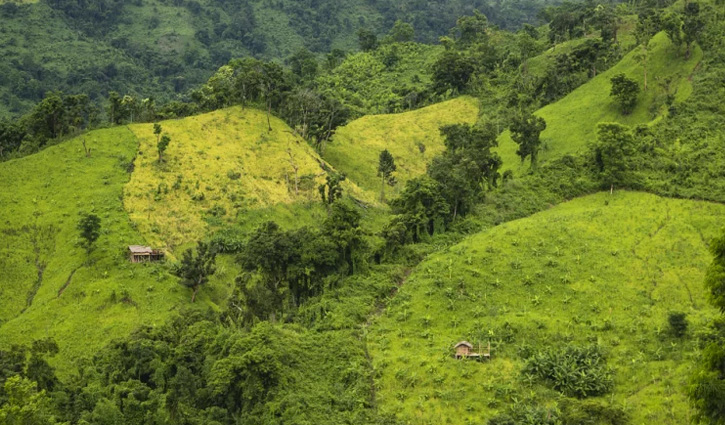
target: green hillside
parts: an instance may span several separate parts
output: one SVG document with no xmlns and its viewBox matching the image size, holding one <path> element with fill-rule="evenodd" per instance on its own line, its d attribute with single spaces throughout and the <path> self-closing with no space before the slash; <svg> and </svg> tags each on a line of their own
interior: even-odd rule
<svg viewBox="0 0 725 425">
<path fill-rule="evenodd" d="M 656 35 L 651 41 L 648 68 L 648 90 L 641 93 L 635 110 L 629 115 L 622 115 L 615 101 L 609 95 L 611 87 L 610 77 L 622 73 L 635 80 L 643 87 L 644 74 L 642 64 L 636 59 L 639 49 L 632 51 L 613 67 L 597 76 L 562 99 L 539 110 L 536 114 L 546 120 L 547 128 L 541 135 L 542 145 L 539 161 L 558 159 L 563 155 L 582 153 L 595 138 L 596 125 L 600 122 L 618 122 L 629 125 L 649 123 L 665 112 L 662 100 L 665 94 L 662 84 L 665 79 L 672 78 L 669 90 L 674 94 L 677 102 L 685 101 L 692 91 L 690 76 L 702 58 L 702 53 L 698 48 L 687 61 L 682 52 L 674 47 L 664 32 Z M 516 155 L 517 147 L 506 130 L 499 138 L 499 152 L 504 162 L 504 168 L 511 169 L 519 173 L 527 171 L 530 164 L 521 165 L 519 157 Z"/>
<path fill-rule="evenodd" d="M 171 248 L 201 239 L 215 226 L 233 223 L 248 210 L 319 199 L 318 185 L 323 182 L 325 173 L 321 168 L 318 157 L 305 141 L 295 136 L 290 128 L 278 118 L 271 117 L 272 132 L 268 131 L 266 113 L 255 109 L 235 107 L 183 119 L 160 122 L 163 130 L 171 139 L 163 164 L 159 164 L 156 146 L 157 140 L 152 124 L 138 124 L 130 127 L 139 140 L 139 151 L 132 176 L 124 191 L 124 206 L 139 230 L 150 242 Z M 297 192 L 295 192 L 295 167 L 297 167 Z"/>
<path fill-rule="evenodd" d="M 386 192 L 393 193 L 402 188 L 407 180 L 424 173 L 428 162 L 445 148 L 439 130 L 442 125 L 461 123 L 475 124 L 479 113 L 477 100 L 470 97 L 462 97 L 413 111 L 399 114 L 365 116 L 339 129 L 325 151 L 324 158 L 362 188 L 376 193 L 380 193 L 381 183 L 377 176 L 378 158 L 381 151 L 388 148 L 394 158 L 398 170 L 394 175 L 398 183 L 394 189 Z"/>
<path fill-rule="evenodd" d="M 27 344 L 38 338 L 53 337 L 61 348 L 56 362 L 65 366 L 103 346 L 113 338 L 124 336 L 141 325 L 161 325 L 178 304 L 188 304 L 189 294 L 159 266 L 131 265 L 127 259 L 125 249 L 129 244 L 145 244 L 145 240 L 129 219 L 121 203 L 122 188 L 130 176 L 127 172 L 135 154 L 137 142 L 132 132 L 123 126 L 111 129 L 95 131 L 52 147 L 32 156 L 0 164 L 0 205 L 0 231 L 2 235 L 0 272 L 0 348 L 16 343 Z M 90 257 L 77 245 L 79 212 L 95 213 L 101 220 L 101 235 Z M 223 285 L 212 284 L 202 296 L 200 306 L 208 306 L 225 298 L 226 290 Z M 223 271 L 215 282 L 229 283 L 229 277 Z M 86 157 L 82 145 L 83 138 L 91 150 L 91 157 Z M 68 367 L 59 369 L 68 373 Z"/>
<path fill-rule="evenodd" d="M 629 413 L 632 423 L 686 424 L 691 413 L 684 390 L 691 372 L 697 334 L 717 312 L 706 301 L 701 282 L 710 259 L 707 246 L 721 222 L 725 209 L 723 205 L 667 199 L 640 193 L 617 192 L 589 196 L 571 201 L 525 219 L 509 222 L 478 234 L 419 264 L 400 289 L 387 310 L 367 330 L 376 372 L 377 398 L 383 411 L 395 413 L 402 422 L 412 424 L 481 423 L 510 407 L 537 405 L 551 408 L 565 404 L 559 393 L 521 373 L 527 358 L 539 351 L 592 344 L 602 349 L 613 372 L 614 392 L 594 399 Z M 453 344 L 466 339 L 475 345 L 491 343 L 492 359 L 488 364 L 453 359 Z M 685 312 L 690 323 L 689 333 L 682 340 L 669 335 L 667 317 L 669 311 Z"/>
</svg>

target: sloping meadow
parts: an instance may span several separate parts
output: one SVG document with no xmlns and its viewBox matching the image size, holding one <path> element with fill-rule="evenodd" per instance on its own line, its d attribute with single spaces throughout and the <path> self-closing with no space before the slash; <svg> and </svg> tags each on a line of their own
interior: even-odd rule
<svg viewBox="0 0 725 425">
<path fill-rule="evenodd" d="M 431 256 L 415 269 L 383 315 L 370 327 L 368 337 L 377 377 L 378 401 L 382 409 L 411 424 L 480 423 L 498 414 L 533 406 L 553 411 L 582 395 L 630 417 L 633 423 L 686 423 L 691 412 L 685 393 L 696 345 L 696 336 L 716 313 L 707 303 L 702 282 L 710 257 L 707 248 L 725 213 L 725 206 L 702 202 L 675 200 L 639 193 L 618 192 L 597 194 L 571 201 L 528 218 L 510 222 L 471 237 L 444 253 Z M 602 387 L 578 391 L 536 374 L 549 372 L 533 359 L 559 359 L 578 352 L 597 353 L 602 359 Z M 491 343 L 491 362 L 453 359 L 453 345 L 462 340 L 471 341 L 475 352 Z M 674 336 L 667 321 L 670 312 L 685 312 L 689 327 L 683 337 Z"/>
</svg>

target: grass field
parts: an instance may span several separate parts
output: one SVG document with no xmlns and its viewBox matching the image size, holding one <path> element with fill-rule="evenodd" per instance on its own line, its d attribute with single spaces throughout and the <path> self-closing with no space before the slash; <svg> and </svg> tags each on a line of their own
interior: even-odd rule
<svg viewBox="0 0 725 425">
<path fill-rule="evenodd" d="M 377 378 L 377 399 L 383 411 L 395 413 L 405 424 L 481 423 L 515 403 L 552 406 L 561 401 L 559 393 L 522 377 L 523 353 L 572 344 L 596 344 L 603 349 L 614 372 L 614 393 L 599 398 L 627 411 L 633 423 L 683 424 L 689 421 L 691 412 L 685 393 L 696 345 L 696 335 L 717 312 L 707 303 L 702 282 L 710 257 L 706 246 L 723 221 L 725 205 L 667 199 L 640 193 L 614 192 L 597 194 L 571 201 L 525 219 L 510 222 L 474 236 L 440 254 L 434 255 L 416 267 L 386 310 L 367 330 Z M 453 360 L 453 344 L 461 340 L 493 345 L 491 363 Z M 667 314 L 674 310 L 686 313 L 691 326 L 682 340 L 668 334 Z"/>
<path fill-rule="evenodd" d="M 172 138 L 163 163 L 159 164 L 156 146 L 157 140 L 151 123 L 131 126 L 140 144 L 134 172 L 124 191 L 124 204 L 130 216 L 146 239 L 157 245 L 173 248 L 202 238 L 217 225 L 230 224 L 250 210 L 281 204 L 319 200 L 318 185 L 324 181 L 324 173 L 312 148 L 293 134 L 290 128 L 276 117 L 271 120 L 273 131 L 268 133 L 266 114 L 258 110 L 235 107 L 202 115 L 160 123 L 164 131 Z M 298 192 L 295 194 L 295 172 L 291 160 L 298 169 Z"/>
<path fill-rule="evenodd" d="M 462 97 L 413 111 L 397 114 L 365 116 L 339 129 L 325 151 L 324 158 L 363 189 L 379 194 L 381 189 L 381 182 L 377 175 L 378 160 L 381 150 L 388 149 L 394 158 L 398 170 L 394 175 L 399 183 L 393 188 L 386 188 L 386 196 L 390 198 L 404 187 L 406 181 L 425 172 L 427 164 L 433 157 L 445 149 L 439 130 L 442 125 L 461 123 L 474 124 L 478 118 L 479 108 L 476 100 L 469 97 Z"/>
<path fill-rule="evenodd" d="M 129 177 L 127 169 L 136 151 L 137 141 L 132 132 L 123 126 L 111 129 L 94 131 L 83 136 L 91 150 L 91 157 L 85 156 L 80 139 L 70 140 L 34 155 L 0 164 L 0 206 L 0 253 L 0 300 L 0 346 L 18 343 L 27 344 L 38 338 L 54 337 L 61 348 L 56 362 L 63 374 L 79 358 L 93 353 L 113 338 L 123 336 L 141 325 L 158 325 L 181 306 L 189 304 L 190 293 L 169 276 L 166 265 L 131 265 L 124 251 L 129 244 L 145 244 L 145 238 L 135 229 L 121 203 L 122 190 Z M 218 272 L 209 288 L 202 289 L 197 307 L 205 308 L 225 299 L 228 289 L 222 282 L 230 283 L 236 273 L 231 259 L 221 258 Z M 97 214 L 101 220 L 101 235 L 90 257 L 78 245 L 77 223 L 80 211 Z"/>
<path fill-rule="evenodd" d="M 640 50 L 636 49 L 623 58 L 617 65 L 600 74 L 559 101 L 541 109 L 535 113 L 546 120 L 547 128 L 541 135 L 543 147 L 539 157 L 540 161 L 556 159 L 568 154 L 582 153 L 596 136 L 596 125 L 600 122 L 618 122 L 628 125 L 633 125 L 649 123 L 664 113 L 664 105 L 659 103 L 664 93 L 661 83 L 667 78 L 673 78 L 669 88 L 676 95 L 676 102 L 685 100 L 693 91 L 689 77 L 702 58 L 702 52 L 696 48 L 689 59 L 685 60 L 683 53 L 675 48 L 664 33 L 660 33 L 651 40 L 648 69 L 648 90 L 640 94 L 637 106 L 630 115 L 622 115 L 616 103 L 609 95 L 611 88 L 610 78 L 618 74 L 623 73 L 637 81 L 642 89 L 644 78 L 643 66 L 637 61 L 636 56 Z M 518 173 L 525 173 L 529 168 L 529 162 L 522 165 L 516 153 L 517 147 L 506 130 L 499 138 L 499 152 L 504 162 L 504 169 L 511 169 Z"/>
</svg>

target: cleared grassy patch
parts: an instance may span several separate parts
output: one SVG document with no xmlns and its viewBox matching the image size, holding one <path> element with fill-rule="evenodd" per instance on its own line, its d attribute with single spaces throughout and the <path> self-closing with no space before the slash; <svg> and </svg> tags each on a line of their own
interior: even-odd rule
<svg viewBox="0 0 725 425">
<path fill-rule="evenodd" d="M 129 177 L 127 169 L 136 151 L 137 142 L 132 132 L 123 126 L 111 129 L 95 131 L 24 158 L 0 164 L 0 206 L 0 271 L 0 346 L 31 343 L 35 338 L 54 337 L 61 348 L 56 360 L 62 375 L 79 357 L 88 356 L 114 338 L 123 336 L 142 325 L 156 326 L 181 305 L 189 304 L 190 293 L 167 274 L 167 266 L 161 264 L 133 265 L 128 262 L 124 249 L 131 244 L 145 244 L 146 240 L 134 227 L 121 203 L 122 190 Z M 201 289 L 197 308 L 213 307 L 227 296 L 227 285 L 235 275 L 233 263 L 222 258 L 220 271 L 208 288 Z M 80 211 L 97 214 L 101 220 L 101 235 L 90 257 L 77 245 L 78 235 L 76 228 Z M 84 137 L 92 155 L 86 158 L 81 142 Z"/>
<path fill-rule="evenodd" d="M 424 173 L 428 162 L 445 148 L 439 129 L 442 125 L 461 123 L 473 124 L 477 120 L 479 111 L 478 102 L 471 97 L 462 97 L 413 111 L 397 114 L 365 116 L 339 129 L 325 151 L 324 158 L 362 188 L 379 195 L 381 188 L 381 180 L 377 176 L 379 153 L 387 148 L 394 157 L 397 169 L 394 175 L 398 182 L 395 188 L 386 188 L 386 196 L 392 197 L 403 188 L 406 181 Z"/>
<path fill-rule="evenodd" d="M 172 138 L 162 163 L 158 163 L 157 140 L 152 124 L 142 124 L 130 126 L 139 141 L 139 151 L 132 177 L 124 191 L 124 206 L 142 234 L 152 243 L 172 248 L 203 238 L 214 227 L 235 222 L 236 218 L 250 210 L 319 199 L 318 185 L 324 181 L 324 172 L 314 151 L 281 120 L 271 117 L 272 131 L 268 132 L 266 113 L 258 110 L 235 107 L 183 119 L 161 122 L 162 130 Z M 298 192 L 295 194 L 295 173 L 294 167 L 298 168 Z"/>
<path fill-rule="evenodd" d="M 379 406 L 409 424 L 481 423 L 516 402 L 552 406 L 560 401 L 558 393 L 521 375 L 526 356 L 549 348 L 591 344 L 600 345 L 614 371 L 614 392 L 596 399 L 623 409 L 631 415 L 632 423 L 678 424 L 687 422 L 691 412 L 685 393 L 697 344 L 695 336 L 717 312 L 706 301 L 702 282 L 710 257 L 706 245 L 718 230 L 725 205 L 667 199 L 640 193 L 616 192 L 613 196 L 603 193 L 580 198 L 522 220 L 510 222 L 476 235 L 420 264 L 407 279 L 387 310 L 367 331 L 376 370 Z M 492 345 L 492 362 L 457 361 L 453 357 L 453 345 L 461 340 Z M 691 327 L 682 340 L 668 334 L 667 315 L 672 309 L 686 313 Z"/>
<path fill-rule="evenodd" d="M 610 77 L 622 73 L 637 81 L 642 89 L 644 80 L 644 69 L 636 57 L 641 51 L 636 49 L 623 58 L 619 63 L 605 72 L 600 74 L 559 101 L 540 109 L 536 114 L 546 120 L 547 128 L 542 134 L 543 148 L 539 158 L 541 162 L 556 159 L 568 154 L 583 153 L 587 148 L 587 144 L 595 139 L 597 122 L 618 122 L 628 125 L 644 124 L 655 120 L 665 112 L 665 105 L 661 102 L 665 93 L 661 83 L 671 77 L 670 90 L 675 93 L 677 103 L 685 100 L 693 90 L 689 78 L 702 57 L 702 51 L 695 48 L 689 60 L 685 59 L 682 51 L 675 48 L 664 33 L 660 33 L 651 40 L 648 64 L 648 90 L 640 93 L 637 108 L 629 115 L 622 115 L 614 99 L 610 97 L 611 84 Z M 498 150 L 504 162 L 504 169 L 511 169 L 520 174 L 530 169 L 528 161 L 522 166 L 519 158 L 516 154 L 517 147 L 506 130 L 500 137 Z"/>
</svg>

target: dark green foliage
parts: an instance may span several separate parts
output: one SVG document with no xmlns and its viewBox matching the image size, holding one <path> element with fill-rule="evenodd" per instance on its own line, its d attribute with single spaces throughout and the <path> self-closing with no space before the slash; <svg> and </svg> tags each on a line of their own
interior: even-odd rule
<svg viewBox="0 0 725 425">
<path fill-rule="evenodd" d="M 640 90 L 639 86 L 636 81 L 629 78 L 623 74 L 619 74 L 611 78 L 612 87 L 611 89 L 610 96 L 614 97 L 619 105 L 622 113 L 626 115 L 631 113 L 634 109 L 636 105 Z"/>
<path fill-rule="evenodd" d="M 397 20 L 387 35 L 386 40 L 394 43 L 409 42 L 414 41 L 415 35 L 415 31 L 412 25 L 401 20 Z"/>
<path fill-rule="evenodd" d="M 560 412 L 555 408 L 548 408 L 540 406 L 530 405 L 521 403 L 509 409 L 506 413 L 501 414 L 489 419 L 486 423 L 488 425 L 518 425 L 522 424 L 531 425 L 557 425 L 561 423 L 560 418 Z"/>
<path fill-rule="evenodd" d="M 604 356 L 599 347 L 595 346 L 568 346 L 561 348 L 552 348 L 546 351 L 540 352 L 528 360 L 523 373 L 538 378 L 554 389 L 570 397 L 583 398 L 601 395 L 609 393 L 612 389 L 613 384 L 611 371 L 607 365 Z"/>
<path fill-rule="evenodd" d="M 444 230 L 450 219 L 450 206 L 442 194 L 442 190 L 439 183 L 427 176 L 409 180 L 400 196 L 391 202 L 393 213 L 401 216 L 393 219 L 398 223 L 389 225 L 397 227 L 403 222 L 412 240 L 419 243 L 426 235 L 430 236 Z M 387 237 L 395 238 L 388 242 L 395 246 L 395 240 L 408 239 L 401 236 L 397 232 L 388 232 Z"/>
<path fill-rule="evenodd" d="M 687 317 L 685 313 L 677 312 L 670 312 L 668 315 L 668 323 L 670 331 L 675 337 L 679 338 L 683 337 L 686 333 L 688 328 L 688 324 Z"/>
<path fill-rule="evenodd" d="M 603 401 L 595 400 L 581 400 L 567 399 L 560 403 L 561 413 L 561 425 L 626 425 L 630 423 L 629 415 L 621 408 L 617 408 Z"/>
<path fill-rule="evenodd" d="M 163 156 L 170 143 L 171 139 L 169 138 L 171 137 L 166 134 L 165 134 L 160 137 L 160 139 L 157 144 L 157 148 L 159 156 L 159 163 L 163 162 Z"/>
<path fill-rule="evenodd" d="M 381 202 L 385 201 L 384 200 L 385 192 L 385 184 L 394 184 L 395 181 L 392 175 L 397 169 L 394 159 L 391 153 L 386 149 L 380 152 L 379 159 L 378 168 L 377 170 L 378 174 L 382 179 L 381 198 Z"/>
<path fill-rule="evenodd" d="M 101 219 L 96 214 L 81 214 L 81 217 L 78 223 L 77 228 L 80 238 L 81 238 L 80 245 L 84 247 L 89 254 L 100 235 L 101 225 Z"/>
<path fill-rule="evenodd" d="M 235 305 L 245 305 L 240 320 L 245 323 L 252 323 L 256 320 L 270 320 L 293 315 L 299 306 L 312 297 L 320 295 L 333 280 L 362 270 L 365 263 L 368 247 L 360 227 L 360 214 L 353 208 L 341 202 L 337 202 L 331 208 L 329 216 L 319 229 L 303 228 L 291 231 L 284 231 L 274 222 L 265 223 L 254 232 L 241 250 L 239 257 L 240 264 L 247 274 L 237 278 L 237 292 L 230 302 Z"/>
<path fill-rule="evenodd" d="M 691 51 L 692 44 L 700 39 L 702 33 L 705 25 L 705 20 L 700 14 L 700 4 L 696 2 L 689 2 L 685 4 L 683 19 L 683 26 L 682 24 L 683 39 L 687 47 L 686 56 L 689 58 Z"/>
<path fill-rule="evenodd" d="M 433 72 L 432 76 L 435 90 L 439 93 L 444 93 L 449 90 L 455 93 L 462 93 L 464 92 L 475 70 L 475 64 L 471 57 L 455 51 L 447 51 L 438 59 L 433 68 Z"/>
<path fill-rule="evenodd" d="M 323 203 L 329 204 L 333 204 L 334 202 L 342 197 L 343 190 L 341 184 L 347 177 L 343 174 L 330 171 L 326 176 L 326 183 L 319 186 L 318 188 Z"/>
<path fill-rule="evenodd" d="M 712 323 L 712 335 L 706 343 L 700 368 L 694 373 L 689 390 L 690 399 L 697 410 L 696 419 L 702 423 L 716 425 L 725 423 L 725 380 L 725 323 L 722 316 Z M 711 251 L 714 258 L 707 272 L 705 287 L 709 290 L 711 303 L 725 313 L 725 231 L 711 243 Z"/>
<path fill-rule="evenodd" d="M 591 145 L 591 150 L 604 187 L 608 187 L 613 188 L 615 184 L 620 185 L 627 184 L 630 180 L 630 173 L 636 148 L 634 135 L 629 127 L 616 123 L 599 123 L 597 127 L 597 142 Z"/>
<path fill-rule="evenodd" d="M 521 159 L 522 164 L 530 156 L 532 168 L 537 164 L 538 153 L 541 147 L 540 133 L 546 129 L 546 124 L 545 120 L 532 114 L 526 113 L 514 118 L 510 128 L 512 138 L 519 146 L 517 153 Z"/>
<path fill-rule="evenodd" d="M 196 256 L 192 249 L 188 249 L 182 254 L 182 258 L 180 263 L 174 266 L 172 273 L 181 279 L 179 283 L 188 288 L 193 289 L 191 301 L 194 302 L 197 293 L 200 288 L 207 283 L 209 279 L 216 271 L 216 252 L 210 244 L 199 241 L 197 245 Z"/>
<path fill-rule="evenodd" d="M 711 303 L 722 311 L 720 312 L 725 312 L 725 232 L 711 242 L 710 249 L 713 256 L 713 261 L 708 270 L 705 282 L 705 286 L 709 292 Z"/>
<path fill-rule="evenodd" d="M 370 30 L 365 28 L 361 28 L 357 33 L 358 38 L 359 46 L 362 51 L 368 51 L 373 50 L 378 47 L 378 42 L 377 37 L 374 32 Z"/>
</svg>

